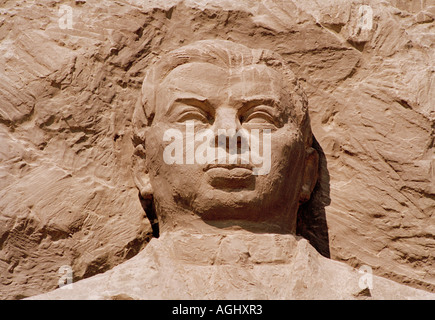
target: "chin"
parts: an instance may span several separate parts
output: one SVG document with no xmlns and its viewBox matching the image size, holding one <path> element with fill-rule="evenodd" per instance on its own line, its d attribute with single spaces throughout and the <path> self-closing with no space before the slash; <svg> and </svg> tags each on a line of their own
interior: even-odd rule
<svg viewBox="0 0 435 320">
<path fill-rule="evenodd" d="M 262 204 L 264 195 L 258 192 L 258 190 L 242 189 L 217 189 L 210 186 L 207 188 L 203 188 L 202 192 L 197 196 L 192 204 L 193 211 L 204 220 L 225 220 L 230 219 L 239 220 L 259 220 L 262 215 Z"/>
</svg>

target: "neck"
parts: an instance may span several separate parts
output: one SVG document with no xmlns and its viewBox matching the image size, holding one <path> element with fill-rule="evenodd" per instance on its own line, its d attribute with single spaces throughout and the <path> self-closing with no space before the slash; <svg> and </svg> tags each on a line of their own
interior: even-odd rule
<svg viewBox="0 0 435 320">
<path fill-rule="evenodd" d="M 179 228 L 180 229 L 163 232 L 162 236 L 153 243 L 157 246 L 159 252 L 170 259 L 176 260 L 184 264 L 197 265 L 229 265 L 233 266 L 238 265 L 279 264 L 290 263 L 294 257 L 299 238 L 290 234 L 255 234 L 243 229 L 228 231 L 230 230 L 224 230 L 220 232 L 208 233 L 192 233 L 188 230 Z"/>
<path fill-rule="evenodd" d="M 165 221 L 160 221 L 160 233 L 171 232 L 182 230 L 194 234 L 222 234 L 222 235 L 234 233 L 236 231 L 246 231 L 247 233 L 262 234 L 295 234 L 295 227 L 284 227 L 282 223 L 271 221 L 262 221 L 258 222 L 254 221 L 236 220 L 212 220 L 206 221 L 194 214 L 177 214 L 179 215 L 167 217 Z"/>
</svg>

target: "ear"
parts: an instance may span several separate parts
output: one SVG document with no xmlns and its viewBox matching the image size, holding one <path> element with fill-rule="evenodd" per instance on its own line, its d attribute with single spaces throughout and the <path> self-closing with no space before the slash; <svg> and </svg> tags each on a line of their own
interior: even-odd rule
<svg viewBox="0 0 435 320">
<path fill-rule="evenodd" d="M 159 222 L 157 217 L 154 203 L 154 199 L 153 190 L 146 165 L 145 158 L 145 150 L 142 144 L 138 144 L 136 147 L 132 157 L 132 175 L 136 186 L 139 192 L 139 199 L 142 207 L 145 212 L 147 217 L 150 221 L 154 237 L 159 238 Z"/>
<path fill-rule="evenodd" d="M 310 147 L 306 149 L 306 155 L 304 172 L 301 190 L 299 199 L 299 203 L 303 203 L 309 200 L 315 186 L 317 182 L 318 176 L 319 156 L 317 151 L 314 148 Z"/>
<path fill-rule="evenodd" d="M 143 199 L 153 199 L 153 190 L 150 181 L 148 171 L 146 167 L 145 158 L 145 152 L 144 148 L 142 144 L 138 144 L 136 147 L 132 157 L 132 175 L 136 186 L 140 194 Z"/>
</svg>

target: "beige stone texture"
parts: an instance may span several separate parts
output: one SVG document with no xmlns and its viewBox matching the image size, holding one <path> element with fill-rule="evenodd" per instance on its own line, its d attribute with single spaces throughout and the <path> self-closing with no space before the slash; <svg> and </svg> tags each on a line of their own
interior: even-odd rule
<svg viewBox="0 0 435 320">
<path fill-rule="evenodd" d="M 74 290 L 56 290 L 42 298 L 94 298 L 109 299 L 121 293 L 133 298 L 148 298 L 153 294 L 166 298 L 185 296 L 185 284 L 167 283 L 161 291 L 151 276 L 162 277 L 164 270 L 189 270 L 204 277 L 216 277 L 213 293 L 195 283 L 193 299 L 203 294 L 208 298 L 322 298 L 339 299 L 368 298 L 381 299 L 432 298 L 435 291 L 435 179 L 434 146 L 435 88 L 434 81 L 435 5 L 434 1 L 257 0 L 85 1 L 0 1 L 0 299 L 19 299 L 52 291 L 58 287 L 60 266 L 71 266 L 74 276 Z M 146 69 L 165 53 L 196 41 L 212 39 L 229 40 L 249 47 L 270 49 L 281 55 L 298 78 L 308 98 L 311 127 L 321 152 L 319 181 L 310 200 L 298 218 L 297 234 L 309 241 L 289 235 L 261 235 L 274 246 L 277 240 L 284 251 L 278 261 L 251 248 L 262 241 L 245 234 L 215 235 L 206 234 L 190 238 L 181 232 L 152 239 L 151 226 L 141 206 L 131 171 L 133 144 L 133 110 L 139 96 Z M 207 237 L 207 250 L 221 252 L 226 240 L 236 242 L 234 256 L 217 255 L 222 265 L 211 265 L 210 261 L 188 264 L 171 255 L 171 244 L 189 240 L 194 250 L 197 237 Z M 218 278 L 230 275 L 236 284 L 238 270 L 257 284 L 246 296 Z M 370 294 L 359 291 L 357 269 L 364 265 L 370 266 L 376 276 Z M 62 4 L 72 8 L 72 29 L 62 23 L 67 11 L 60 10 Z M 373 17 L 370 29 L 360 10 L 362 5 L 371 7 Z M 316 293 L 312 288 L 318 284 L 323 288 Z M 239 279 L 245 287 L 250 279 Z M 94 295 L 86 290 L 95 286 Z M 111 278 L 107 285 L 99 282 Z"/>
<path fill-rule="evenodd" d="M 228 234 L 194 234 L 181 231 L 167 233 L 157 239 L 152 239 L 145 249 L 133 258 L 102 274 L 67 285 L 51 292 L 29 298 L 37 300 L 115 300 L 124 299 L 143 300 L 167 299 L 212 300 L 216 299 L 245 300 L 289 299 L 296 300 L 329 300 L 434 299 L 435 295 L 426 291 L 412 288 L 381 277 L 373 276 L 367 289 L 363 278 L 366 274 L 347 265 L 321 256 L 305 239 L 296 238 L 292 235 L 277 235 L 270 234 L 254 235 L 245 231 L 232 231 Z"/>
</svg>

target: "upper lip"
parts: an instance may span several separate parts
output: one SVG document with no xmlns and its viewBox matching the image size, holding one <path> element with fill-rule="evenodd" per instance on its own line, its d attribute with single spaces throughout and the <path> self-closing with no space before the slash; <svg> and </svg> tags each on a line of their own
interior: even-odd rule
<svg viewBox="0 0 435 320">
<path fill-rule="evenodd" d="M 224 168 L 229 170 L 231 169 L 238 168 L 242 168 L 250 170 L 253 170 L 253 166 L 250 164 L 207 164 L 204 169 L 204 171 L 215 168 Z"/>
</svg>

